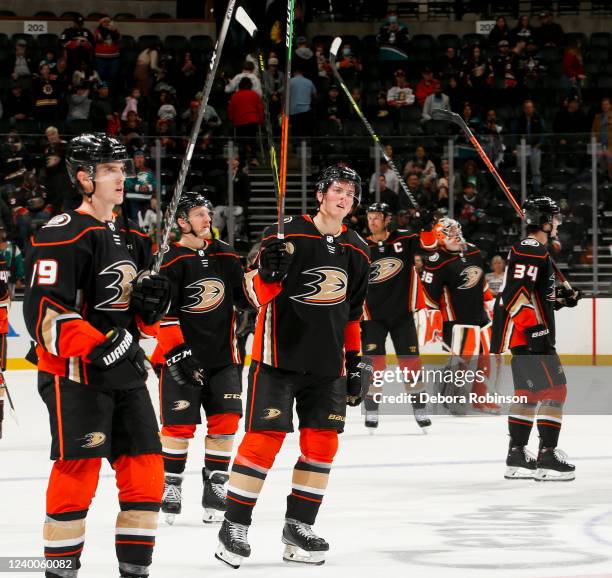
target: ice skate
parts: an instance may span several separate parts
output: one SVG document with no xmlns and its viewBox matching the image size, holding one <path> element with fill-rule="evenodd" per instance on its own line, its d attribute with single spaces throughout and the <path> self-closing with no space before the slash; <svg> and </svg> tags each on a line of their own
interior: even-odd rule
<svg viewBox="0 0 612 578">
<path fill-rule="evenodd" d="M 507 479 L 533 479 L 536 469 L 536 460 L 534 455 L 524 446 L 516 446 L 510 445 L 506 461 L 506 465 L 507 467 L 504 476 Z"/>
<path fill-rule="evenodd" d="M 325 552 L 329 550 L 329 544 L 322 538 L 313 533 L 311 525 L 300 522 L 296 520 L 286 519 L 282 534 L 282 541 L 285 545 L 283 556 L 284 561 L 288 562 L 321 565 L 325 563 Z"/>
<path fill-rule="evenodd" d="M 373 411 L 366 411 L 364 424 L 369 431 L 371 435 L 375 432 L 373 430 L 377 428 L 379 423 L 379 418 L 378 411 L 377 410 Z"/>
<path fill-rule="evenodd" d="M 427 434 L 428 429 L 432 424 L 431 420 L 427 413 L 426 409 L 424 408 L 414 408 L 414 417 L 416 422 L 421 429 L 423 434 Z"/>
<path fill-rule="evenodd" d="M 534 478 L 537 481 L 571 481 L 575 479 L 575 465 L 567 463 L 567 455 L 561 450 L 557 448 L 542 448 L 538 454 L 537 463 L 537 467 Z"/>
<path fill-rule="evenodd" d="M 239 568 L 244 558 L 250 557 L 251 551 L 247 536 L 248 532 L 248 526 L 231 522 L 224 518 L 219 534 L 219 544 L 215 553 L 216 558 L 235 569 Z"/>
<path fill-rule="evenodd" d="M 208 523 L 218 523 L 223 521 L 224 516 L 226 509 L 226 494 L 225 485 L 229 478 L 228 472 L 215 471 L 207 472 L 203 467 L 202 472 L 204 486 L 203 490 L 202 505 L 204 510 L 203 515 L 203 522 Z"/>
<path fill-rule="evenodd" d="M 175 520 L 176 515 L 181 514 L 182 484 L 182 476 L 174 474 L 166 474 L 164 482 L 164 490 L 162 499 L 161 510 L 165 515 L 166 524 L 173 525 Z"/>
</svg>

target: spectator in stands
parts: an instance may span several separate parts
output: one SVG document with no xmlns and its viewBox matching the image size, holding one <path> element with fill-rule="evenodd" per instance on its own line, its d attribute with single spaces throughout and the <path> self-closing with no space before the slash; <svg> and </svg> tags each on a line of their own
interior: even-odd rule
<svg viewBox="0 0 612 578">
<path fill-rule="evenodd" d="M 76 208 L 80 202 L 78 202 L 68 176 L 65 165 L 65 153 L 67 142 L 61 138 L 59 131 L 55 126 L 48 126 L 45 131 L 46 141 L 43 145 L 42 150 L 44 158 L 44 180 L 47 191 L 48 199 L 52 206 L 58 208 L 63 207 L 63 210 L 68 210 Z"/>
<path fill-rule="evenodd" d="M 436 81 L 433 76 L 433 71 L 429 67 L 425 67 L 421 74 L 421 80 L 417 84 L 415 90 L 415 95 L 418 105 L 422 108 L 425 102 L 425 99 L 430 95 L 434 93 Z"/>
<path fill-rule="evenodd" d="M 17 80 L 23 77 L 30 77 L 35 72 L 36 67 L 31 58 L 27 53 L 27 43 L 25 39 L 21 38 L 15 42 L 15 53 L 6 59 L 4 67 L 6 74 L 10 76 L 13 80 Z"/>
<path fill-rule="evenodd" d="M 382 25 L 377 36 L 377 42 L 381 48 L 391 48 L 401 53 L 405 56 L 408 50 L 409 36 L 407 27 L 402 23 L 400 23 L 395 12 L 389 12 L 386 23 Z M 381 58 L 385 59 L 385 51 L 381 51 Z"/>
<path fill-rule="evenodd" d="M 384 118 L 389 118 L 392 111 L 387 101 L 386 92 L 384 91 L 379 91 L 377 95 L 376 104 L 372 108 L 371 115 L 372 117 L 381 119 Z"/>
<path fill-rule="evenodd" d="M 317 95 L 315 85 L 307 78 L 303 74 L 302 69 L 296 68 L 290 81 L 290 89 L 291 93 L 289 114 L 292 130 L 295 137 L 311 136 L 312 132 L 313 117 L 312 104 Z"/>
<path fill-rule="evenodd" d="M 157 226 L 157 198 L 154 192 L 150 197 L 148 206 L 141 208 L 138 212 L 137 217 L 138 223 L 140 228 L 151 237 L 154 236 Z"/>
<path fill-rule="evenodd" d="M 93 129 L 96 131 L 107 132 L 108 124 L 113 119 L 114 107 L 109 95 L 109 88 L 107 83 L 102 81 L 98 86 L 91 104 L 90 114 L 90 118 L 92 122 Z"/>
<path fill-rule="evenodd" d="M 561 26 L 557 23 L 553 21 L 552 13 L 549 11 L 544 11 L 539 14 L 540 22 L 540 26 L 536 31 L 537 41 L 540 46 L 546 46 L 561 47 L 564 43 L 564 32 Z"/>
<path fill-rule="evenodd" d="M 140 93 L 146 98 L 150 95 L 152 86 L 161 76 L 163 72 L 159 62 L 161 49 L 161 44 L 157 43 L 156 45 L 144 49 L 140 53 L 137 58 L 134 70 L 135 87 L 139 89 Z"/>
<path fill-rule="evenodd" d="M 464 102 L 461 111 L 461 115 L 464 120 L 472 130 L 473 132 L 477 133 L 481 132 L 482 124 L 480 119 L 475 112 L 470 102 Z"/>
<path fill-rule="evenodd" d="M 122 121 L 118 135 L 122 137 L 125 144 L 130 147 L 141 148 L 142 146 L 142 137 L 145 133 L 145 127 L 142 120 L 135 111 L 131 110 L 127 115 L 126 121 Z"/>
<path fill-rule="evenodd" d="M 383 158 L 381 160 L 379 165 L 380 171 L 372 174 L 369 184 L 369 191 L 372 196 L 376 189 L 376 183 L 380 175 L 385 176 L 385 185 L 395 193 L 398 193 L 399 189 L 399 181 L 397 175 L 390 167 L 387 161 Z"/>
<path fill-rule="evenodd" d="M 46 50 L 44 58 L 39 62 L 39 68 L 43 64 L 48 64 L 52 74 L 55 74 L 57 66 L 57 57 L 54 51 L 50 48 Z"/>
<path fill-rule="evenodd" d="M 444 53 L 439 60 L 438 69 L 438 73 L 441 79 L 446 80 L 452 76 L 459 76 L 462 69 L 462 64 L 460 58 L 458 57 L 456 48 L 452 47 L 447 47 Z"/>
<path fill-rule="evenodd" d="M 48 65 L 45 64 L 40 67 L 39 75 L 34 81 L 32 87 L 32 92 L 34 103 L 34 116 L 37 120 L 46 121 L 56 121 L 59 116 L 60 102 L 62 95 L 57 81 L 51 78 L 50 70 Z"/>
<path fill-rule="evenodd" d="M 238 90 L 241 80 L 246 77 L 251 81 L 252 90 L 260 96 L 262 96 L 261 81 L 255 73 L 255 68 L 252 62 L 248 60 L 243 63 L 242 71 L 231 79 L 225 87 L 225 94 L 231 94 Z"/>
<path fill-rule="evenodd" d="M 511 38 L 511 34 L 505 17 L 501 16 L 496 19 L 496 24 L 491 30 L 488 37 L 488 42 L 489 46 L 498 46 L 500 41 L 504 40 L 509 42 Z"/>
<path fill-rule="evenodd" d="M 421 208 L 425 209 L 428 208 L 431 202 L 431 198 L 426 195 L 424 188 L 421 182 L 420 175 L 416 173 L 411 173 L 406 176 L 406 185 Z M 399 196 L 400 207 L 404 209 L 411 209 L 413 208 L 409 200 L 405 194 L 401 193 Z"/>
<path fill-rule="evenodd" d="M 520 40 L 515 48 L 515 52 L 519 60 L 519 68 L 523 77 L 523 83 L 527 86 L 535 86 L 538 80 L 546 71 L 546 67 L 542 62 L 539 52 L 539 48 L 534 38 L 528 38 L 524 51 L 522 49 L 522 44 Z"/>
<path fill-rule="evenodd" d="M 282 107 L 282 97 L 284 90 L 284 74 L 279 71 L 279 61 L 277 55 L 271 55 L 268 59 L 268 65 L 261 80 L 269 99 L 269 110 L 273 128 L 278 128 L 278 123 L 276 121 L 281 113 Z"/>
<path fill-rule="evenodd" d="M 448 96 L 442 92 L 441 84 L 439 80 L 433 80 L 433 93 L 426 97 L 423 107 L 422 122 L 426 122 L 432 119 L 432 112 L 437 109 L 446 110 L 450 111 L 450 100 Z"/>
<path fill-rule="evenodd" d="M 448 214 L 449 206 L 449 190 L 447 184 L 442 184 L 441 186 L 437 186 L 435 190 L 432 204 L 430 208 L 434 211 L 442 211 L 446 214 Z"/>
<path fill-rule="evenodd" d="M 318 61 L 313 52 L 308 45 L 306 37 L 300 36 L 297 40 L 297 47 L 294 52 L 293 57 L 293 63 L 302 70 L 304 76 L 314 82 L 318 75 Z"/>
<path fill-rule="evenodd" d="M 397 192 L 389 188 L 387 185 L 385 174 L 378 174 L 378 182 L 380 193 L 380 202 L 388 204 L 394 214 L 399 210 L 399 197 Z M 372 199 L 373 201 L 375 198 L 376 192 L 374 189 Z"/>
<path fill-rule="evenodd" d="M 516 121 L 514 132 L 519 137 L 524 136 L 526 140 L 526 144 L 531 148 L 528 157 L 532 175 L 532 184 L 534 193 L 539 193 L 541 185 L 541 146 L 543 142 L 544 125 L 541 117 L 537 114 L 533 100 L 528 99 L 523 104 L 523 111 Z M 514 154 L 518 154 L 518 142 L 516 140 Z"/>
<path fill-rule="evenodd" d="M 84 27 L 84 18 L 80 14 L 74 17 L 72 26 L 64 30 L 60 37 L 60 41 L 66 52 L 67 60 L 67 67 L 70 74 L 79 67 L 82 62 L 92 63 L 93 54 L 95 41 L 94 36 L 89 30 Z"/>
<path fill-rule="evenodd" d="M 394 75 L 396 84 L 387 91 L 387 104 L 397 111 L 401 108 L 413 105 L 415 101 L 415 96 L 407 81 L 405 72 L 401 69 L 396 71 Z"/>
<path fill-rule="evenodd" d="M 520 16 L 516 27 L 512 30 L 511 35 L 511 42 L 515 45 L 520 39 L 526 42 L 534 36 L 534 31 L 531 25 L 530 26 L 529 16 L 525 15 Z"/>
<path fill-rule="evenodd" d="M 190 103 L 188 108 L 182 113 L 181 117 L 186 133 L 190 134 L 193 124 L 197 117 L 200 104 L 203 96 L 203 92 L 198 92 Z M 204 113 L 202 123 L 201 133 L 210 134 L 222 124 L 217 112 L 210 104 L 207 104 Z"/>
<path fill-rule="evenodd" d="M 248 163 L 257 165 L 256 152 L 256 139 L 259 126 L 264 123 L 264 116 L 263 103 L 261 97 L 253 89 L 250 77 L 244 75 L 240 81 L 238 91 L 233 94 L 229 102 L 228 109 L 228 117 L 234 128 L 235 134 L 238 140 L 238 146 L 241 158 L 246 159 Z"/>
<path fill-rule="evenodd" d="M 233 184 L 234 196 L 234 208 L 233 212 L 235 237 L 241 237 L 248 238 L 248 205 L 250 200 L 251 192 L 250 184 L 248 176 L 241 164 L 240 157 L 236 155 L 231 161 L 231 172 Z M 213 227 L 219 231 L 220 236 L 227 238 L 226 226 L 231 214 L 229 206 L 229 200 L 226 194 L 224 199 L 216 205 L 213 217 Z"/>
<path fill-rule="evenodd" d="M 332 84 L 329 89 L 327 94 L 320 102 L 318 110 L 318 119 L 325 119 L 336 123 L 340 129 L 347 117 L 347 112 L 344 99 L 340 99 L 340 90 L 337 84 Z"/>
<path fill-rule="evenodd" d="M 17 81 L 13 81 L 11 84 L 11 91 L 4 101 L 4 118 L 8 120 L 13 126 L 16 120 L 22 120 L 32 117 L 32 102 L 28 94 L 24 94 L 21 84 Z"/>
<path fill-rule="evenodd" d="M 157 113 L 157 117 L 156 121 L 162 120 L 167 122 L 169 126 L 168 128 L 171 134 L 175 134 L 175 127 L 176 129 L 175 121 L 177 114 L 172 93 L 167 90 L 161 90 L 159 93 L 159 107 Z"/>
<path fill-rule="evenodd" d="M 443 158 L 440 162 L 440 171 L 436 171 L 438 176 L 436 183 L 436 190 L 444 187 L 448 190 L 451 184 L 450 181 L 450 167 L 449 162 L 447 158 Z"/>
<path fill-rule="evenodd" d="M 85 120 L 89 119 L 92 100 L 89 98 L 90 90 L 87 86 L 79 85 L 70 96 L 68 100 L 68 112 L 66 120 L 68 125 L 75 120 Z"/>
<path fill-rule="evenodd" d="M 126 122 L 129 111 L 134 112 L 138 115 L 141 116 L 139 109 L 139 104 L 141 97 L 141 90 L 137 87 L 133 87 L 129 95 L 125 97 L 125 106 L 121 114 L 121 120 Z"/>
<path fill-rule="evenodd" d="M 486 194 L 486 183 L 479 171 L 478 166 L 474 160 L 468 159 L 463 165 L 458 175 L 457 173 L 452 184 L 457 202 L 463 202 L 462 196 L 468 184 L 472 185 L 474 194 L 477 194 L 483 196 Z"/>
<path fill-rule="evenodd" d="M 484 149 L 490 159 L 497 168 L 503 163 L 504 157 L 505 147 L 502 136 L 503 128 L 497 119 L 497 115 L 495 109 L 489 109 L 486 114 L 485 122 L 482 129 L 483 137 L 481 141 Z"/>
<path fill-rule="evenodd" d="M 498 45 L 498 51 L 491 61 L 495 91 L 495 104 L 501 104 L 503 103 L 511 105 L 515 103 L 516 99 L 516 92 L 518 89 L 518 80 L 519 74 L 518 63 L 518 59 L 515 52 L 510 50 L 510 45 L 508 40 L 501 40 Z"/>
<path fill-rule="evenodd" d="M 124 185 L 128 216 L 133 219 L 138 219 L 138 213 L 147 207 L 150 203 L 150 199 L 156 188 L 156 180 L 152 170 L 147 167 L 144 151 L 138 149 L 134 154 L 133 158 L 135 171 L 135 177 L 126 178 Z"/>
<path fill-rule="evenodd" d="M 468 237 L 473 233 L 477 226 L 478 221 L 484 217 L 485 213 L 484 209 L 486 204 L 483 195 L 478 193 L 472 181 L 466 181 L 463 185 L 463 189 L 461 193 L 457 198 L 455 205 L 455 214 L 457 219 L 461 224 Z"/>
<path fill-rule="evenodd" d="M 414 156 L 405 163 L 403 170 L 403 174 L 406 175 L 413 173 L 418 175 L 421 182 L 423 183 L 429 180 L 435 180 L 437 177 L 435 165 L 427 155 L 424 145 L 417 145 Z"/>
<path fill-rule="evenodd" d="M 341 70 L 345 82 L 349 87 L 353 87 L 360 82 L 361 78 L 362 64 L 359 58 L 354 53 L 350 44 L 345 44 L 342 48 L 342 57 L 338 65 Z"/>
<path fill-rule="evenodd" d="M 604 97 L 601 102 L 601 113 L 596 114 L 594 118 L 591 130 L 592 134 L 597 140 L 601 147 L 601 151 L 600 164 L 608 181 L 612 181 L 612 107 L 610 97 Z"/>
<path fill-rule="evenodd" d="M 110 16 L 105 16 L 100 19 L 99 24 L 94 33 L 96 67 L 101 79 L 113 85 L 120 72 L 120 52 L 119 41 L 121 36 Z"/>
<path fill-rule="evenodd" d="M 87 87 L 96 87 L 99 83 L 101 79 L 97 71 L 93 67 L 93 65 L 85 61 L 82 61 L 78 69 L 73 72 L 71 86 L 74 88 L 83 85 Z"/>
<path fill-rule="evenodd" d="M 483 54 L 480 46 L 476 45 L 472 49 L 471 53 L 463 64 L 462 73 L 462 77 L 469 101 L 482 103 L 488 101 L 488 96 L 490 84 L 492 80 L 492 71 L 490 65 L 489 59 Z"/>
<path fill-rule="evenodd" d="M 317 43 L 315 47 L 315 57 L 317 64 L 317 79 L 315 82 L 319 83 L 323 81 L 327 81 L 332 75 L 333 77 L 333 72 L 325 51 L 325 46 L 321 43 Z"/>
<path fill-rule="evenodd" d="M 27 196 L 25 200 L 25 207 L 21 207 L 16 211 L 15 218 L 15 224 L 17 232 L 17 243 L 21 251 L 26 255 L 28 249 L 31 245 L 31 237 L 43 226 L 49 221 L 53 213 L 51 205 L 47 205 L 46 190 L 44 186 L 37 185 Z"/>
<path fill-rule="evenodd" d="M 362 89 L 356 86 L 351 89 L 350 93 L 353 99 L 358 106 L 360 110 L 364 111 L 366 108 L 365 104 L 363 100 Z M 353 107 L 348 105 L 345 100 L 346 117 L 354 120 L 358 120 L 359 116 Z M 341 98 L 344 99 L 344 95 L 341 95 Z"/>
<path fill-rule="evenodd" d="M 568 94 L 580 97 L 582 86 L 586 78 L 583 61 L 582 48 L 582 44 L 579 39 L 574 38 L 565 49 L 562 64 L 562 70 L 565 88 Z"/>
<path fill-rule="evenodd" d="M 67 59 L 62 57 L 58 59 L 55 69 L 55 71 L 51 74 L 51 78 L 55 80 L 61 92 L 67 91 L 70 85 L 71 77 L 67 70 Z"/>
<path fill-rule="evenodd" d="M 485 276 L 486 281 L 493 296 L 497 296 L 502 284 L 503 284 L 505 269 L 505 263 L 504 258 L 500 255 L 494 255 L 490 262 L 491 272 L 487 273 Z"/>
<path fill-rule="evenodd" d="M 6 261 L 6 268 L 9 272 L 9 290 L 12 296 L 15 289 L 20 290 L 24 288 L 25 272 L 23 254 L 13 242 L 9 242 L 6 229 L 2 228 L 0 231 L 0 256 Z"/>
<path fill-rule="evenodd" d="M 447 79 L 444 89 L 444 93 L 448 96 L 451 110 L 457 112 L 461 110 L 462 104 L 465 100 L 465 91 L 459 76 L 452 76 Z"/>
</svg>

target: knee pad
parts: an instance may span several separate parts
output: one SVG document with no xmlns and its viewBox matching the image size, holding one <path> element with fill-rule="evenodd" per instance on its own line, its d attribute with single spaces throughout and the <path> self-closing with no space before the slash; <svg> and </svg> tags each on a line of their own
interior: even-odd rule
<svg viewBox="0 0 612 578">
<path fill-rule="evenodd" d="M 338 448 L 338 432 L 335 430 L 327 430 L 308 428 L 304 428 L 300 430 L 300 448 L 303 456 L 310 461 L 328 463 L 332 463 Z"/>
<path fill-rule="evenodd" d="M 207 418 L 207 433 L 210 435 L 232 435 L 236 433 L 240 419 L 240 415 L 236 413 L 228 413 L 226 414 L 219 414 L 213 415 Z"/>
<path fill-rule="evenodd" d="M 167 425 L 163 426 L 161 432 L 161 436 L 165 436 L 169 437 L 191 439 L 193 438 L 196 430 L 196 424 L 189 424 L 187 425 Z"/>
<path fill-rule="evenodd" d="M 54 514 L 78 511 L 87 511 L 96 492 L 101 464 L 101 457 L 75 460 L 61 460 L 55 461 L 50 475 L 46 496 L 46 513 Z"/>
<path fill-rule="evenodd" d="M 159 504 L 162 498 L 164 482 L 164 468 L 163 459 L 160 454 L 142 454 L 135 456 L 123 455 L 116 459 L 112 465 L 116 475 L 116 482 L 119 489 L 119 500 L 121 504 L 132 503 L 146 503 Z"/>
<path fill-rule="evenodd" d="M 236 458 L 236 462 L 240 462 L 242 459 L 253 463 L 267 470 L 271 468 L 278 452 L 282 446 L 286 433 L 268 430 L 264 431 L 247 432 L 244 437 L 238 449 Z"/>
</svg>

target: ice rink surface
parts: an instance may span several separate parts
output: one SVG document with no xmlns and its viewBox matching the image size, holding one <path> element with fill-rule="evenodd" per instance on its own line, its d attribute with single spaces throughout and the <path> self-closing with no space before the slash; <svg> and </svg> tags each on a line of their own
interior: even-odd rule
<svg viewBox="0 0 612 578">
<path fill-rule="evenodd" d="M 460 418 L 436 416 L 427 436 L 421 434 L 412 416 L 381 416 L 381 425 L 373 436 L 365 430 L 359 410 L 351 410 L 315 530 L 331 543 L 326 565 L 312 569 L 283 564 L 280 536 L 293 465 L 298 455 L 297 434 L 289 435 L 267 480 L 257 506 L 249 536 L 253 554 L 237 572 L 214 560 L 218 526 L 206 526 L 200 521 L 203 453 L 203 431 L 191 443 L 183 496 L 183 513 L 171 528 L 161 518 L 151 578 L 169 578 L 301 576 L 385 578 L 398 577 L 500 578 L 515 577 L 612 578 L 612 418 L 608 416 L 567 416 L 560 443 L 578 469 L 574 483 L 538 483 L 531 481 L 506 481 L 503 477 L 507 442 L 505 417 L 481 416 Z M 20 428 L 6 415 L 4 437 L 0 442 L 0 556 L 41 556 L 46 482 L 50 469 L 47 412 L 35 389 L 35 373 L 29 370 L 6 373 L 20 420 Z M 105 463 L 97 494 L 87 519 L 87 531 L 80 578 L 118 578 L 114 547 L 114 523 L 118 508 L 112 469 Z M 535 452 L 538 438 L 533 431 L 530 447 Z M 20 573 L 23 577 L 42 574 Z"/>
</svg>

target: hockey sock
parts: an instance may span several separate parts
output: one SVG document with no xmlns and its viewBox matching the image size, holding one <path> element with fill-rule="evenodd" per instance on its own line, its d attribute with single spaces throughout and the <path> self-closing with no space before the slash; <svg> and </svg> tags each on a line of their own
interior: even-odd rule
<svg viewBox="0 0 612 578">
<path fill-rule="evenodd" d="M 234 440 L 234 435 L 237 429 L 240 415 L 236 414 L 216 414 L 208 418 L 208 434 L 205 439 L 205 468 L 207 472 L 218 471 L 227 472 L 229 468 Z"/>
<path fill-rule="evenodd" d="M 252 512 L 269 470 L 272 466 L 275 458 L 282 445 L 286 432 L 264 431 L 246 433 L 240 445 L 232 467 L 227 490 L 227 508 L 225 516 L 229 521 L 245 525 L 251 525 Z"/>
<path fill-rule="evenodd" d="M 54 462 L 49 481 L 46 498 L 46 515 L 43 532 L 45 557 L 58 561 L 67 558 L 75 559 L 77 570 L 80 566 L 80 556 L 84 546 L 85 532 L 85 521 L 89 507 L 96 490 L 101 462 L 99 458 L 92 459 L 64 460 Z"/>
<path fill-rule="evenodd" d="M 314 524 L 327 485 L 332 462 L 338 447 L 338 435 L 336 430 L 321 430 L 305 428 L 300 431 L 300 446 L 302 453 L 294 468 L 292 482 L 292 492 L 287 498 L 287 505 L 286 518 L 297 520 L 310 525 Z"/>
<path fill-rule="evenodd" d="M 152 559 L 156 530 L 164 483 L 163 462 L 159 454 L 144 454 L 135 456 L 120 456 L 113 464 L 116 474 L 116 480 L 119 491 L 120 512 L 117 516 L 115 545 L 120 570 L 128 574 L 147 575 Z"/>
<path fill-rule="evenodd" d="M 537 419 L 537 424 L 541 447 L 553 448 L 557 446 L 561 428 L 563 411 L 562 406 L 559 402 L 552 400 L 543 400 L 539 409 Z"/>
<path fill-rule="evenodd" d="M 193 438 L 196 427 L 195 425 L 173 425 L 171 426 L 163 426 L 162 429 L 160 439 L 162 446 L 162 453 L 164 464 L 164 469 L 166 473 L 175 474 L 182 474 L 185 469 L 188 452 L 189 439 Z"/>
<path fill-rule="evenodd" d="M 426 395 L 427 391 L 422 383 L 418 383 L 413 387 L 409 384 L 405 382 L 405 388 L 410 397 L 410 401 L 414 409 L 422 409 L 426 407 Z"/>
<path fill-rule="evenodd" d="M 536 407 L 536 404 L 516 403 L 511 406 L 508 417 L 508 424 L 509 434 L 511 438 L 511 444 L 514 446 L 524 446 L 528 444 L 529 438 L 534 420 Z"/>
</svg>

